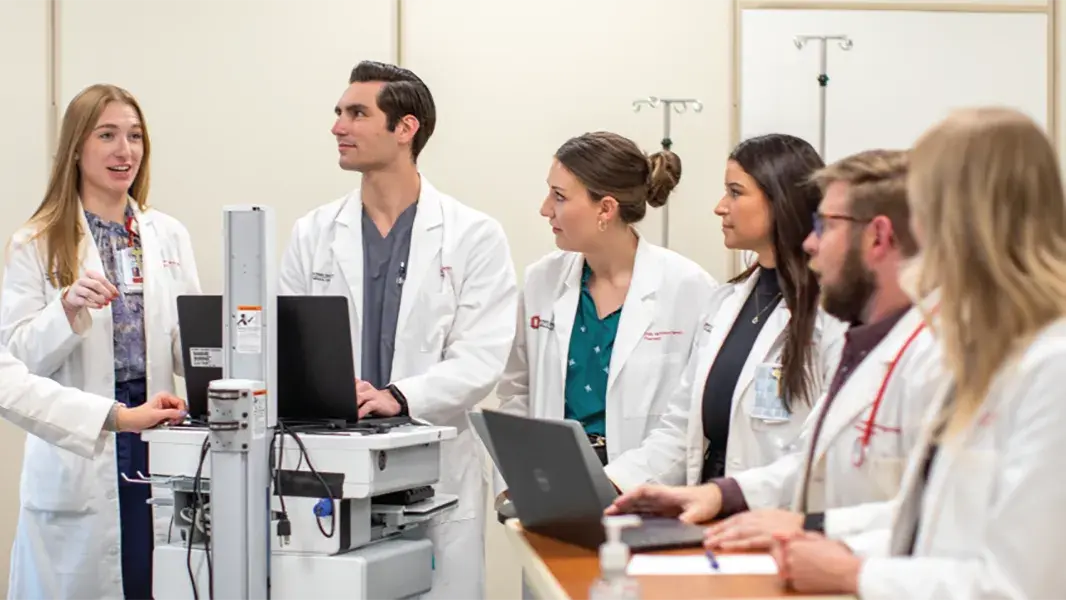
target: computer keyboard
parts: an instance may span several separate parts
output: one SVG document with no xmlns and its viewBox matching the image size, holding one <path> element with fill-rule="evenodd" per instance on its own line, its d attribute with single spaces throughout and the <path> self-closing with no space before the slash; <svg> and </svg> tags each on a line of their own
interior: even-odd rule
<svg viewBox="0 0 1066 600">
<path fill-rule="evenodd" d="M 435 493 L 433 487 L 426 485 L 400 491 L 388 493 L 380 496 L 373 497 L 373 503 L 378 504 L 409 506 L 433 497 Z"/>
<path fill-rule="evenodd" d="M 630 528 L 622 530 L 622 541 L 634 551 L 640 550 L 644 551 L 679 548 L 701 547 L 704 539 L 704 528 L 683 522 L 677 519 L 661 517 L 642 517 L 642 524 L 638 527 Z"/>
<path fill-rule="evenodd" d="M 386 426 L 393 427 L 413 424 L 414 422 L 410 416 L 372 417 L 365 417 L 360 419 L 357 424 L 363 424 L 375 426 Z"/>
</svg>

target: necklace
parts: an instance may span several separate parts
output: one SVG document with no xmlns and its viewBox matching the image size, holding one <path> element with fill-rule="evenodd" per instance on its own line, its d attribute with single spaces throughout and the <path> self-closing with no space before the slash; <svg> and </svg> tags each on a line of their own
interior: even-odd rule
<svg viewBox="0 0 1066 600">
<path fill-rule="evenodd" d="M 751 324 L 758 324 L 761 316 L 767 310 L 774 306 L 776 302 L 781 296 L 780 292 L 774 295 L 766 307 L 759 309 L 759 302 L 758 289 L 754 292 L 756 296 L 755 298 L 757 313 L 751 320 Z"/>
</svg>

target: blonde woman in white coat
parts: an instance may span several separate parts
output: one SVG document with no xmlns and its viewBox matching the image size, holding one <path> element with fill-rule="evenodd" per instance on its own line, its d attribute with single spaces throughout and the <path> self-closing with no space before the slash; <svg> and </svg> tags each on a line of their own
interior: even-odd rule
<svg viewBox="0 0 1066 600">
<path fill-rule="evenodd" d="M 187 229 L 174 219 L 147 207 L 150 145 L 142 113 L 135 99 L 126 91 L 106 84 L 89 87 L 72 100 L 64 117 L 56 162 L 45 198 L 27 225 L 15 235 L 9 252 L 0 300 L 0 341 L 35 374 L 135 407 L 157 393 L 173 391 L 174 375 L 182 372 L 175 297 L 201 291 Z M 88 460 L 30 436 L 26 441 L 21 484 L 21 504 L 13 551 L 8 596 L 14 598 L 150 598 L 153 537 L 166 539 L 170 516 L 159 510 L 154 527 L 150 486 L 125 482 L 119 473 L 135 479 L 138 471 L 147 472 L 147 446 L 136 434 L 124 433 L 106 438 L 107 448 L 97 460 Z"/>
<path fill-rule="evenodd" d="M 840 543 L 809 534 L 783 539 L 774 549 L 782 575 L 799 591 L 856 593 L 860 598 L 911 599 L 1057 598 L 1066 587 L 1066 571 L 1060 566 L 1066 543 L 1061 533 L 1065 527 L 1066 479 L 1062 475 L 1062 460 L 1066 453 L 1066 412 L 1061 373 L 1066 360 L 1066 205 L 1056 153 L 1041 127 L 1014 110 L 991 108 L 955 112 L 920 138 L 913 151 L 909 187 L 915 233 L 922 248 L 912 293 L 922 298 L 935 289 L 939 306 L 930 325 L 942 343 L 949 374 L 932 402 L 926 425 L 908 465 L 890 529 L 882 530 L 880 552 L 861 559 Z"/>
<path fill-rule="evenodd" d="M 811 231 L 821 194 L 809 177 L 824 164 L 809 143 L 789 135 L 773 134 L 746 140 L 732 152 L 725 170 L 725 194 L 714 211 L 721 217 L 725 245 L 732 250 L 750 250 L 758 256 L 758 263 L 712 295 L 672 406 L 662 423 L 632 455 L 632 460 L 645 466 L 646 476 L 632 476 L 630 471 L 608 465 L 608 474 L 623 491 L 640 492 L 632 489 L 647 482 L 693 485 L 771 463 L 794 449 L 803 422 L 828 384 L 840 352 L 844 324 L 826 315 L 819 307 L 819 288 L 801 245 Z M 624 511 L 632 493 L 626 493 L 612 511 Z"/>
<path fill-rule="evenodd" d="M 636 477 L 649 477 L 645 466 L 627 459 L 626 451 L 637 448 L 662 417 L 688 360 L 700 319 L 716 283 L 697 263 L 642 238 L 633 226 L 645 217 L 648 206 L 662 207 L 681 176 L 681 159 L 667 150 L 647 157 L 634 142 L 615 133 L 593 132 L 570 139 L 555 153 L 548 175 L 549 191 L 539 210 L 552 229 L 558 249 L 527 268 L 519 310 L 517 337 L 498 391 L 500 410 L 526 416 L 556 419 L 569 418 L 580 421 L 603 464 L 620 463 Z M 496 489 L 498 501 L 506 485 L 497 472 Z"/>
</svg>

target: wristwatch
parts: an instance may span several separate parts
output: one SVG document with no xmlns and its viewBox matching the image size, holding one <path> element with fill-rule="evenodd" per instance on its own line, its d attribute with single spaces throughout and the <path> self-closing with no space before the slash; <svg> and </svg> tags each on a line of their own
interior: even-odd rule
<svg viewBox="0 0 1066 600">
<path fill-rule="evenodd" d="M 404 416 L 410 416 L 409 414 L 408 403 L 406 398 L 400 390 L 393 384 L 389 384 L 386 388 L 398 403 L 400 406 L 400 410 L 399 415 Z"/>
</svg>

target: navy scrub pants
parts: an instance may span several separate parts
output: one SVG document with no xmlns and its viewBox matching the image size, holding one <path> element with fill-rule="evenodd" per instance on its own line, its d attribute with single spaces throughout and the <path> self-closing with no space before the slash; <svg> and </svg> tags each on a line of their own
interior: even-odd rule
<svg viewBox="0 0 1066 600">
<path fill-rule="evenodd" d="M 137 472 L 149 475 L 147 445 L 137 433 L 118 433 L 116 437 L 116 455 L 118 470 L 121 542 L 121 554 L 124 597 L 128 600 L 150 600 L 152 596 L 152 570 L 153 532 L 152 511 L 148 501 L 151 496 L 151 486 L 141 483 L 126 482 L 122 477 L 123 473 L 132 479 L 138 479 Z M 146 379 L 142 378 L 116 383 L 116 400 L 129 407 L 142 405 L 147 399 Z"/>
</svg>

